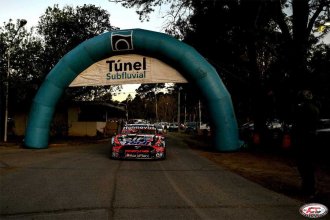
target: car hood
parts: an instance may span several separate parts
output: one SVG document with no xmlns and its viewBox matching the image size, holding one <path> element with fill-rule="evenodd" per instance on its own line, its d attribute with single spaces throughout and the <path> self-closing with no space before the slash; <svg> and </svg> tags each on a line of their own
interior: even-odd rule
<svg viewBox="0 0 330 220">
<path fill-rule="evenodd" d="M 118 137 L 117 136 L 117 140 L 122 144 L 120 145 L 152 145 L 153 140 L 154 142 L 155 135 L 150 135 L 147 134 L 143 135 L 122 135 Z"/>
</svg>

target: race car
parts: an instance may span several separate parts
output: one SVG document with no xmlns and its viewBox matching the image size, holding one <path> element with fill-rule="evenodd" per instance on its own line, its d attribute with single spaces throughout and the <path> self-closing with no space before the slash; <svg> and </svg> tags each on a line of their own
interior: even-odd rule
<svg viewBox="0 0 330 220">
<path fill-rule="evenodd" d="M 113 137 L 111 141 L 111 158 L 114 159 L 166 159 L 166 148 L 165 139 L 163 135 L 157 134 L 156 128 L 151 125 L 135 125 L 126 125 L 123 129 L 121 133 Z"/>
</svg>

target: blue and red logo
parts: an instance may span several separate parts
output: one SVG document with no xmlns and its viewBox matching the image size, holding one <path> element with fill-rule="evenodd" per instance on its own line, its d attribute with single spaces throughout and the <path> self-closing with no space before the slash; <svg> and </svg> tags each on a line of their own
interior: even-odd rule
<svg viewBox="0 0 330 220">
<path fill-rule="evenodd" d="M 306 204 L 301 207 L 300 208 L 299 210 L 301 215 L 302 215 L 309 218 L 319 218 L 325 216 L 328 212 L 328 211 L 327 207 L 321 204 L 317 203 L 309 203 L 311 204 Z"/>
</svg>

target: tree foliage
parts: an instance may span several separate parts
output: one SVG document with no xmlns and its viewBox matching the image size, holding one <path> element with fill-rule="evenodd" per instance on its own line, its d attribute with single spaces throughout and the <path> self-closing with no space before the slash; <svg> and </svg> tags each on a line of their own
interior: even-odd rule
<svg viewBox="0 0 330 220">
<path fill-rule="evenodd" d="M 324 25 L 325 21 L 330 18 L 329 11 L 330 0 L 243 0 L 237 1 L 223 0 L 112 0 L 130 8 L 136 8 L 141 20 L 149 20 L 148 14 L 157 9 L 163 10 L 168 22 L 166 32 L 195 47 L 217 70 L 232 96 L 239 120 L 252 115 L 262 118 L 287 113 L 290 102 L 289 96 L 301 88 L 309 88 L 314 90 L 320 98 L 323 108 L 330 109 L 328 84 L 330 78 L 328 69 L 329 63 L 329 45 L 319 44 L 319 40 L 330 31 Z M 11 107 L 27 106 L 46 75 L 65 54 L 84 41 L 109 30 L 118 29 L 111 25 L 108 12 L 93 5 L 85 5 L 74 8 L 69 6 L 62 8 L 55 5 L 48 8 L 41 17 L 37 27 L 29 31 L 23 27 L 17 32 L 19 21 L 5 23 L 0 29 L 0 51 L 1 91 L 5 91 L 6 75 L 8 71 L 8 60 L 10 60 L 9 94 Z M 167 94 L 161 92 L 165 84 L 146 84 L 140 86 L 134 99 L 127 99 L 125 104 L 133 107 L 129 109 L 131 117 L 156 118 L 156 108 L 158 120 L 173 120 L 177 113 L 178 86 L 182 86 L 181 103 L 185 104 L 191 115 L 195 114 L 198 100 L 203 100 L 195 90 L 193 85 L 177 85 Z M 65 100 L 94 100 L 105 101 L 110 100 L 114 87 L 107 86 L 103 87 L 89 87 L 67 90 Z M 1 92 L 1 108 L 4 101 L 4 92 Z"/>
<path fill-rule="evenodd" d="M 61 10 L 57 4 L 52 7 L 48 7 L 44 15 L 41 16 L 37 27 L 38 33 L 43 37 L 46 55 L 48 55 L 48 61 L 51 69 L 58 61 L 58 60 L 71 50 L 84 41 L 107 31 L 115 29 L 110 23 L 110 14 L 105 10 L 93 5 L 85 5 L 74 8 L 70 6 L 65 6 Z"/>
<path fill-rule="evenodd" d="M 48 57 L 45 61 L 48 65 L 48 69 L 44 71 L 48 73 L 58 61 L 61 58 L 68 52 L 84 41 L 107 31 L 118 29 L 110 25 L 110 14 L 105 10 L 93 5 L 85 5 L 74 8 L 70 6 L 66 6 L 62 9 L 59 8 L 57 4 L 52 7 L 48 7 L 44 15 L 42 15 L 37 27 L 39 35 L 43 36 L 45 48 L 45 57 Z M 68 88 L 66 94 L 68 100 L 73 99 L 81 101 L 86 100 L 102 100 L 111 98 L 111 93 L 115 87 L 111 87 L 88 87 Z"/>
<path fill-rule="evenodd" d="M 40 67 L 42 64 L 42 56 L 44 49 L 40 38 L 36 37 L 33 30 L 27 31 L 25 27 L 19 27 L 20 20 L 16 20 L 16 24 L 11 20 L 3 25 L 1 28 L 0 36 L 1 40 L 0 46 L 1 54 L 0 64 L 1 78 L 1 84 L 2 88 L 1 91 L 4 91 L 5 82 L 9 82 L 9 102 L 11 106 L 19 104 L 23 105 L 27 104 L 27 100 L 34 94 L 38 86 L 40 76 L 42 75 L 42 71 Z M 5 92 L 1 93 L 5 96 Z"/>
<path fill-rule="evenodd" d="M 165 84 L 163 83 L 150 83 L 146 84 L 141 84 L 136 91 L 139 95 L 140 97 L 148 99 L 154 99 L 154 98 L 158 92 L 159 93 L 161 89 L 165 88 Z"/>
<path fill-rule="evenodd" d="M 280 114 L 284 117 L 292 97 L 298 90 L 304 88 L 315 89 L 316 85 L 311 78 L 318 77 L 316 73 L 311 71 L 310 61 L 314 55 L 313 53 L 314 47 L 324 35 L 328 33 L 329 29 L 323 27 L 320 33 L 320 28 L 330 16 L 329 12 L 330 0 L 308 0 L 304 1 L 298 0 L 242 0 L 238 1 L 224 0 L 175 0 L 171 1 L 161 0 L 115 0 L 126 7 L 136 7 L 142 19 L 149 13 L 158 7 L 166 5 L 165 9 L 172 19 L 166 31 L 192 45 L 215 66 L 232 95 L 237 111 L 242 118 L 252 115 L 264 118 Z"/>
<path fill-rule="evenodd" d="M 5 106 L 6 83 L 9 82 L 9 113 L 20 111 L 28 111 L 32 98 L 48 73 L 65 54 L 84 41 L 109 30 L 118 29 L 110 25 L 110 16 L 107 11 L 93 5 L 85 5 L 74 8 L 70 6 L 59 8 L 57 4 L 52 7 L 48 7 L 43 15 L 41 16 L 37 27 L 33 27 L 28 31 L 25 26 L 19 28 L 20 20 L 18 20 L 14 23 L 11 19 L 0 27 L 0 62 L 1 110 L 0 114 L 2 119 Z M 117 88 L 106 86 L 104 87 L 86 87 L 75 89 L 68 89 L 65 96 L 61 101 L 76 99 L 77 100 L 111 100 L 111 92 Z M 9 76 L 7 81 L 7 72 L 10 71 Z"/>
</svg>

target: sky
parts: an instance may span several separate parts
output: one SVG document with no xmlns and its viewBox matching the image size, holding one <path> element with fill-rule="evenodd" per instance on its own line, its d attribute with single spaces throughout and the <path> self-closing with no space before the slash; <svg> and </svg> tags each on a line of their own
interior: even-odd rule
<svg viewBox="0 0 330 220">
<path fill-rule="evenodd" d="M 162 18 L 162 14 L 158 11 L 151 14 L 149 22 L 140 22 L 137 14 L 134 9 L 129 9 L 125 8 L 119 4 L 112 3 L 107 0 L 68 0 L 0 0 L 0 24 L 2 25 L 10 19 L 16 21 L 16 19 L 23 19 L 27 20 L 26 29 L 37 25 L 39 18 L 45 11 L 48 6 L 53 6 L 54 4 L 58 4 L 60 9 L 67 5 L 74 7 L 86 4 L 92 4 L 101 8 L 109 12 L 111 25 L 124 29 L 139 28 L 153 31 L 164 32 L 163 28 L 165 19 Z M 129 93 L 134 97 L 135 91 L 138 88 L 139 84 L 132 84 L 130 85 L 123 85 L 123 92 L 119 95 L 114 96 L 114 99 L 120 101 L 125 100 Z"/>
<path fill-rule="evenodd" d="M 135 12 L 135 9 L 127 9 L 119 4 L 113 3 L 106 0 L 62 0 L 0 0 L 0 23 L 7 22 L 10 18 L 14 20 L 19 19 L 26 19 L 28 22 L 26 27 L 36 26 L 40 16 L 43 14 L 48 6 L 52 6 L 57 3 L 61 9 L 65 5 L 73 6 L 71 7 L 81 6 L 85 4 L 92 4 L 106 10 L 110 13 L 110 19 L 111 25 L 119 27 L 120 29 L 141 28 L 149 30 L 158 31 L 163 32 L 162 29 L 164 19 L 161 18 L 160 12 L 154 12 L 151 16 L 150 22 L 139 22 L 138 16 Z"/>
</svg>

